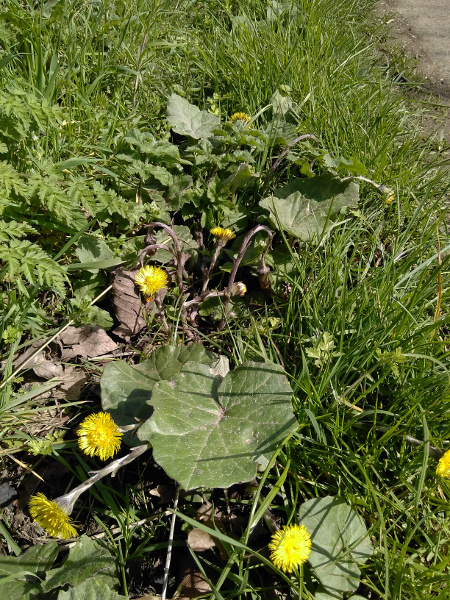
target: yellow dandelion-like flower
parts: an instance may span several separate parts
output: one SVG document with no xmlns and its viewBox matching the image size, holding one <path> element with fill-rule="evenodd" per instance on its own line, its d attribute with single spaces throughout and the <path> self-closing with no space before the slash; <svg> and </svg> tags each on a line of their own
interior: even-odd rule
<svg viewBox="0 0 450 600">
<path fill-rule="evenodd" d="M 151 266 L 147 265 L 139 270 L 135 278 L 135 282 L 148 301 L 151 301 L 159 290 L 166 286 L 168 282 L 168 278 L 166 272 L 159 267 Z"/>
<path fill-rule="evenodd" d="M 236 112 L 238 113 L 234 113 L 231 117 L 230 120 L 233 124 L 237 122 L 237 121 L 241 121 L 245 124 L 246 124 L 252 119 L 249 115 L 244 112 Z"/>
<path fill-rule="evenodd" d="M 82 422 L 77 432 L 79 438 L 78 443 L 81 450 L 86 454 L 90 456 L 98 455 L 102 461 L 112 457 L 120 448 L 122 435 L 117 425 L 108 413 L 100 412 L 89 416 Z"/>
<path fill-rule="evenodd" d="M 235 238 L 236 236 L 231 229 L 218 227 L 216 227 L 210 230 L 211 234 L 220 240 L 226 242 L 230 240 Z"/>
<path fill-rule="evenodd" d="M 294 569 L 307 561 L 311 550 L 311 538 L 309 533 L 304 525 L 289 525 L 276 532 L 272 537 L 269 547 L 271 551 L 270 557 L 276 567 L 287 573 L 291 573 Z"/>
<path fill-rule="evenodd" d="M 436 474 L 441 477 L 446 478 L 450 478 L 450 450 L 448 450 L 440 459 L 436 470 Z"/>
<path fill-rule="evenodd" d="M 51 536 L 66 539 L 77 536 L 78 534 L 71 518 L 59 505 L 56 500 L 48 500 L 43 493 L 38 493 L 31 497 L 29 504 L 29 510 L 33 520 L 39 524 Z"/>
</svg>

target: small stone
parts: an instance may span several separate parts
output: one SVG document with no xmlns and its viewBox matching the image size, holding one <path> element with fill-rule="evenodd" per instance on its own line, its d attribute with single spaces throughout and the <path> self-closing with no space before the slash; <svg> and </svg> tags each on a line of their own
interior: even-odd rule
<svg viewBox="0 0 450 600">
<path fill-rule="evenodd" d="M 7 483 L 2 483 L 0 486 L 0 506 L 2 506 L 6 505 L 11 501 L 17 497 L 17 492 Z"/>
</svg>

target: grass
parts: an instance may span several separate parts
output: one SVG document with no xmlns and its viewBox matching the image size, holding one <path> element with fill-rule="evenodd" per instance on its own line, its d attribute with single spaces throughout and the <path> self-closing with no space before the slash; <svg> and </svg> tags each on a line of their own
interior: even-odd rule
<svg viewBox="0 0 450 600">
<path fill-rule="evenodd" d="M 225 118 L 245 110 L 262 129 L 274 114 L 274 93 L 298 134 L 314 134 L 332 156 L 363 162 L 369 178 L 395 189 L 395 201 L 387 206 L 369 184 L 361 183 L 361 205 L 319 241 L 298 244 L 280 234 L 271 261 L 276 292 L 263 307 L 228 325 L 224 332 L 201 333 L 206 344 L 230 356 L 235 365 L 247 360 L 268 360 L 283 364 L 291 382 L 299 428 L 260 482 L 259 494 L 239 497 L 248 520 L 242 538 L 246 546 L 253 526 L 251 519 L 262 503 L 279 522 L 289 521 L 305 499 L 339 494 L 363 517 L 376 552 L 363 568 L 359 595 L 366 599 L 411 600 L 422 598 L 447 599 L 450 530 L 446 517 L 450 496 L 449 483 L 436 477 L 437 452 L 450 439 L 448 345 L 448 223 L 445 218 L 450 181 L 446 148 L 420 130 L 421 108 L 411 104 L 398 85 L 396 69 L 379 50 L 385 31 L 369 16 L 374 0 L 297 0 L 286 10 L 276 1 L 267 13 L 267 2 L 141 0 L 93 2 L 74 0 L 54 4 L 5 0 L 0 10 L 0 87 L 7 92 L 0 105 L 6 124 L 0 132 L 2 158 L 19 173 L 21 182 L 35 178 L 37 188 L 44 190 L 39 200 L 29 191 L 28 204 L 17 207 L 21 183 L 0 183 L 7 191 L 3 215 L 34 227 L 27 235 L 61 267 L 81 262 L 76 252 L 79 237 L 84 231 L 103 239 L 121 259 L 130 249 L 140 219 L 131 217 L 143 180 L 128 173 L 121 155 L 123 138 L 133 127 L 165 140 L 170 136 L 165 116 L 167 99 L 173 91 Z M 78 516 L 100 520 L 117 560 L 122 593 L 127 594 L 127 569 L 138 560 L 150 559 L 168 544 L 168 522 L 150 495 L 136 496 L 136 489 L 147 490 L 146 476 L 137 466 L 132 485 L 100 485 Z M 13 373 L 12 356 L 36 338 L 55 331 L 78 312 L 71 302 L 83 277 L 73 272 L 63 294 L 49 284 L 44 298 L 25 280 L 17 287 L 0 262 L 4 279 L 1 284 L 4 378 Z M 211 580 L 215 597 L 266 598 L 283 580 L 270 580 L 254 568 L 244 548 L 233 545 L 233 538 L 222 532 L 222 563 L 195 557 L 197 570 Z M 19 396 L 21 380 L 3 386 L 0 413 L 3 450 L 14 454 L 14 445 L 25 438 L 23 422 L 46 405 L 33 405 L 34 392 Z M 95 202 L 87 222 L 76 206 L 75 187 L 88 197 L 97 182 L 128 204 L 120 215 L 104 213 Z M 286 159 L 269 182 L 270 191 L 299 175 L 299 166 Z M 257 171 L 267 173 L 279 150 L 269 145 L 258 157 Z M 109 270 L 97 271 L 89 300 L 105 287 Z M 195 516 L 196 504 L 182 498 L 180 509 L 187 521 Z M 75 456 L 70 442 L 53 456 L 62 461 Z M 7 540 L 20 539 L 10 522 L 2 530 Z M 89 465 L 77 465 L 73 475 L 85 480 Z M 153 520 L 130 532 L 130 525 L 151 514 Z M 244 198 L 255 210 L 261 189 Z M 312 145 L 297 152 L 310 163 Z M 307 572 L 307 590 L 314 590 L 313 576 Z M 152 221 L 153 208 L 146 205 L 146 222 Z M 121 533 L 112 535 L 108 531 L 116 521 Z M 216 491 L 217 504 L 230 502 Z M 195 232 L 196 218 L 184 217 Z M 67 202 L 66 186 L 75 191 Z"/>
</svg>

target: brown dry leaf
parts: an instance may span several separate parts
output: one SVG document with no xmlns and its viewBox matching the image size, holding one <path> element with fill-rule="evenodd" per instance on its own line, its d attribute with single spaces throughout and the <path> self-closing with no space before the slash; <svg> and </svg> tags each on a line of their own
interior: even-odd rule
<svg viewBox="0 0 450 600">
<path fill-rule="evenodd" d="M 232 537 L 234 537 L 225 525 L 228 521 L 228 517 L 221 511 L 215 508 L 213 513 L 213 505 L 207 501 L 197 510 L 195 517 L 196 520 L 203 523 L 212 529 L 216 528 L 223 533 Z M 216 546 L 220 552 L 220 557 L 225 561 L 227 557 L 227 554 L 220 540 L 212 538 L 214 542 L 213 546 L 210 547 Z"/>
<path fill-rule="evenodd" d="M 212 590 L 211 586 L 205 580 L 201 573 L 192 569 L 183 579 L 180 584 L 177 591 L 179 590 L 179 595 L 177 595 L 177 600 L 193 599 L 193 598 L 210 593 Z"/>
<path fill-rule="evenodd" d="M 114 330 L 115 334 L 128 341 L 134 335 L 138 333 L 145 325 L 145 321 L 143 317 L 143 304 L 137 292 L 135 284 L 135 276 L 139 270 L 128 271 L 119 268 L 115 272 L 114 276 L 113 289 L 115 312 L 117 318 L 120 322 L 120 326 Z"/>
<path fill-rule="evenodd" d="M 80 328 L 70 327 L 61 334 L 58 339 L 63 345 L 61 360 L 67 361 L 78 356 L 91 358 L 96 356 L 100 356 L 111 352 L 117 349 L 117 345 L 108 335 L 105 330 L 98 326 L 86 325 Z"/>
<path fill-rule="evenodd" d="M 43 338 L 35 341 L 27 348 L 27 350 L 15 358 L 13 364 L 14 368 L 32 369 L 38 377 L 49 380 L 53 378 L 61 378 L 63 375 L 64 369 L 62 365 L 57 362 L 48 359 L 46 355 L 50 355 L 48 348 L 39 352 L 31 359 L 32 355 L 46 342 Z"/>
<path fill-rule="evenodd" d="M 162 485 L 158 485 L 157 487 L 150 490 L 149 494 L 159 498 L 158 505 L 167 504 L 173 501 L 175 494 L 175 488 L 172 486 Z"/>
<path fill-rule="evenodd" d="M 195 528 L 189 532 L 187 541 L 189 546 L 193 551 L 198 552 L 202 552 L 210 549 L 216 547 L 216 543 L 209 533 L 203 530 Z"/>
<path fill-rule="evenodd" d="M 54 378 L 62 378 L 64 373 L 64 367 L 59 363 L 49 360 L 43 360 L 33 365 L 33 371 L 37 376 L 48 380 Z M 43 357 L 43 352 L 38 355 Z"/>
<path fill-rule="evenodd" d="M 45 339 L 40 339 L 33 341 L 31 345 L 21 354 L 16 357 L 13 362 L 13 366 L 16 370 L 21 367 L 25 364 L 24 368 L 30 368 L 37 364 L 39 364 L 46 360 L 43 351 L 39 353 L 32 359 L 28 363 L 24 364 L 32 355 L 37 350 L 45 343 Z M 2 363 L 2 368 L 4 368 L 4 363 Z"/>
<path fill-rule="evenodd" d="M 75 401 L 79 399 L 82 390 L 88 379 L 86 372 L 82 369 L 71 366 L 67 366 L 64 371 L 64 375 L 62 377 L 63 381 L 56 391 L 52 394 L 54 398 L 63 398 L 69 401 Z"/>
</svg>

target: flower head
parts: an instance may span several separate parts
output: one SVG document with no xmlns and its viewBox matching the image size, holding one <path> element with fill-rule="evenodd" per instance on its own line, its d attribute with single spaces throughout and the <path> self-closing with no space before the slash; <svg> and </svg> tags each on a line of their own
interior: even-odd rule
<svg viewBox="0 0 450 600">
<path fill-rule="evenodd" d="M 219 240 L 226 242 L 230 240 L 235 238 L 236 236 L 231 229 L 218 227 L 212 228 L 209 232 Z"/>
<path fill-rule="evenodd" d="M 237 121 L 241 121 L 244 123 L 242 124 L 247 124 L 251 119 L 249 115 L 244 112 L 236 112 L 238 113 L 234 113 L 231 117 L 230 120 L 233 124 L 237 122 Z"/>
<path fill-rule="evenodd" d="M 29 510 L 33 520 L 39 524 L 51 536 L 65 539 L 78 536 L 77 531 L 68 513 L 60 506 L 56 500 L 48 500 L 43 493 L 38 493 L 31 497 L 29 504 Z"/>
<path fill-rule="evenodd" d="M 90 456 L 98 455 L 102 461 L 112 457 L 120 448 L 122 435 L 117 425 L 108 413 L 101 412 L 89 416 L 82 422 L 77 432 L 79 438 L 78 443 L 81 450 L 86 454 Z"/>
<path fill-rule="evenodd" d="M 237 295 L 238 296 L 243 297 L 247 291 L 247 289 L 246 285 L 242 282 L 238 282 L 234 283 L 231 289 L 231 295 L 233 296 Z"/>
<path fill-rule="evenodd" d="M 450 450 L 448 450 L 440 459 L 436 470 L 436 474 L 444 478 L 450 478 Z"/>
<path fill-rule="evenodd" d="M 276 567 L 287 573 L 291 573 L 295 567 L 299 566 L 308 560 L 311 549 L 311 538 L 309 533 L 304 525 L 289 525 L 276 532 L 272 537 L 269 547 L 271 551 L 270 557 Z"/>
<path fill-rule="evenodd" d="M 147 265 L 139 270 L 135 278 L 135 282 L 148 301 L 151 301 L 159 290 L 167 285 L 168 281 L 167 275 L 165 271 L 159 267 L 151 266 Z"/>
<path fill-rule="evenodd" d="M 379 186 L 379 190 L 382 195 L 384 199 L 385 204 L 389 205 L 390 204 L 395 200 L 395 190 L 386 186 L 383 184 Z"/>
</svg>

